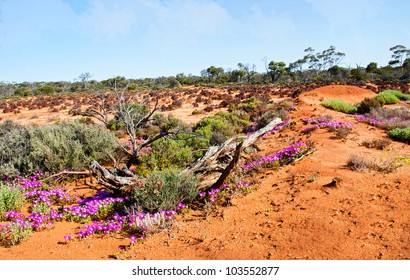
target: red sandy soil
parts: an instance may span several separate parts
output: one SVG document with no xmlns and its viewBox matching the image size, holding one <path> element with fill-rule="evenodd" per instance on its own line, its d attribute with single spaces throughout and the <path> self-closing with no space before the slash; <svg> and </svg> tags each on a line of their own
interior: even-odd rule
<svg viewBox="0 0 410 280">
<path fill-rule="evenodd" d="M 360 145 L 365 140 L 386 139 L 386 133 L 380 129 L 356 121 L 353 117 L 326 109 L 319 104 L 320 100 L 336 98 L 352 103 L 358 102 L 366 97 L 373 96 L 373 92 L 351 86 L 327 86 L 301 94 L 297 100 L 297 110 L 291 114 L 296 123 L 279 133 L 271 135 L 257 143 L 261 155 L 268 155 L 300 139 L 313 141 L 316 149 L 313 153 L 290 165 L 275 169 L 263 169 L 253 178 L 254 190 L 246 195 L 235 195 L 230 206 L 214 206 L 210 212 L 194 210 L 179 216 L 171 227 L 147 237 L 144 242 L 126 250 L 119 250 L 118 246 L 129 246 L 129 237 L 120 235 L 112 237 L 90 237 L 83 240 L 77 240 L 64 244 L 63 235 L 73 234 L 80 224 L 64 222 L 58 223 L 52 228 L 32 234 L 28 240 L 17 246 L 10 248 L 0 247 L 0 259 L 36 260 L 133 259 L 148 260 L 181 259 L 198 260 L 243 259 L 247 260 L 282 259 L 322 260 L 361 259 L 367 260 L 386 259 L 395 260 L 410 259 L 410 164 L 403 165 L 395 172 L 387 174 L 375 171 L 352 171 L 345 165 L 352 154 L 362 154 L 377 161 L 385 160 L 389 157 L 399 155 L 410 159 L 410 146 L 399 142 L 392 142 L 386 150 L 381 151 Z M 344 139 L 335 139 L 335 134 L 324 129 L 316 130 L 310 135 L 301 135 L 300 130 L 305 126 L 300 119 L 324 114 L 332 115 L 334 119 L 352 122 L 356 128 Z M 326 186 L 337 176 L 339 182 L 335 188 Z"/>
</svg>

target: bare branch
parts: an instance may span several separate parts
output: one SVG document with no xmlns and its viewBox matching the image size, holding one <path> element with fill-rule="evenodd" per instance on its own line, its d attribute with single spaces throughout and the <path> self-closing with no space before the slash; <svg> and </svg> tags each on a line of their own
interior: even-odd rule
<svg viewBox="0 0 410 280">
<path fill-rule="evenodd" d="M 43 182 L 47 181 L 55 177 L 58 177 L 62 175 L 86 175 L 90 176 L 93 174 L 89 171 L 63 171 L 56 174 L 54 174 L 40 181 Z"/>
</svg>

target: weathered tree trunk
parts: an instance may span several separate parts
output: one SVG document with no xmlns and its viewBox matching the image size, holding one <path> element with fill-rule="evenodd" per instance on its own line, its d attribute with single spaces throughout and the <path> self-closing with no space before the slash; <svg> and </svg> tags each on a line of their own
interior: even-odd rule
<svg viewBox="0 0 410 280">
<path fill-rule="evenodd" d="M 249 136 L 235 137 L 229 139 L 219 146 L 211 146 L 204 155 L 189 167 L 181 172 L 191 172 L 195 174 L 199 177 L 199 190 L 203 191 L 212 188 L 220 187 L 235 167 L 240 157 L 242 150 L 250 146 L 258 139 L 266 133 L 270 131 L 283 121 L 278 118 L 269 123 L 268 125 Z M 102 166 L 96 161 L 92 161 L 89 167 L 93 176 L 97 178 L 99 182 L 107 188 L 117 193 L 126 193 L 130 191 L 138 179 L 127 167 L 121 168 L 116 168 L 112 172 Z"/>
<path fill-rule="evenodd" d="M 250 146 L 258 139 L 265 134 L 273 129 L 283 121 L 279 118 L 272 121 L 266 126 L 247 137 L 238 145 L 239 140 L 238 137 L 231 138 L 219 146 L 211 146 L 204 155 L 193 164 L 182 172 L 192 172 L 199 177 L 199 190 L 203 191 L 212 188 L 219 187 L 228 176 L 234 168 L 240 157 L 241 152 L 246 148 Z"/>
<path fill-rule="evenodd" d="M 127 168 L 121 169 L 117 168 L 113 171 L 110 171 L 102 166 L 95 160 L 91 162 L 89 167 L 92 174 L 98 181 L 100 183 L 110 190 L 114 191 L 114 193 L 126 193 L 130 191 L 133 186 L 136 182 L 137 178 Z"/>
</svg>

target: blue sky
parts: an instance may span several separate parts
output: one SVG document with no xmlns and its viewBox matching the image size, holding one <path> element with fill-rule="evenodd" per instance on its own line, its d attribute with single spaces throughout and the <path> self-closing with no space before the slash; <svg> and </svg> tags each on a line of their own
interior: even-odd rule
<svg viewBox="0 0 410 280">
<path fill-rule="evenodd" d="M 168 76 L 180 73 L 200 75 L 200 71 L 212 65 L 229 69 L 236 69 L 239 62 L 255 64 L 258 72 L 264 72 L 264 59 L 289 63 L 303 57 L 305 48 L 312 47 L 316 52 L 323 51 L 333 45 L 337 50 L 346 54 L 340 66 L 365 66 L 373 60 L 381 66 L 387 65 L 392 53 L 388 49 L 400 43 L 410 49 L 410 1 L 406 0 L 203 0 L 0 0 L 0 82 L 73 81 L 83 72 L 89 72 L 95 80 L 104 80 L 118 75 L 133 78 Z"/>
</svg>

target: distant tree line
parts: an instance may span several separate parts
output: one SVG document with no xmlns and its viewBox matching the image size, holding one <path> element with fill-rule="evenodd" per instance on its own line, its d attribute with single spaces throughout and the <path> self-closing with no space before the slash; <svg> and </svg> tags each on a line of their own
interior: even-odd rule
<svg viewBox="0 0 410 280">
<path fill-rule="evenodd" d="M 365 67 L 358 65 L 354 67 L 344 67 L 340 65 L 346 53 L 337 51 L 333 45 L 325 50 L 317 52 L 311 47 L 304 50 L 305 55 L 301 58 L 288 64 L 282 61 L 273 60 L 269 61 L 265 57 L 265 71 L 257 73 L 255 64 L 239 62 L 236 69 L 226 69 L 213 65 L 201 71 L 199 76 L 190 74 L 180 73 L 174 76 L 137 79 L 129 79 L 119 76 L 100 81 L 92 80 L 92 75 L 87 72 L 81 73 L 75 81 L 43 82 L 24 82 L 20 83 L 0 82 L 0 97 L 38 95 L 43 95 L 74 92 L 100 90 L 106 88 L 112 88 L 114 84 L 121 85 L 127 84 L 130 91 L 143 87 L 154 89 L 175 88 L 187 85 L 220 85 L 236 83 L 261 84 L 277 83 L 286 84 L 335 82 L 378 81 L 405 81 L 410 80 L 410 50 L 401 44 L 390 48 L 391 58 L 387 66 L 380 66 L 375 62 L 371 62 Z"/>
</svg>

